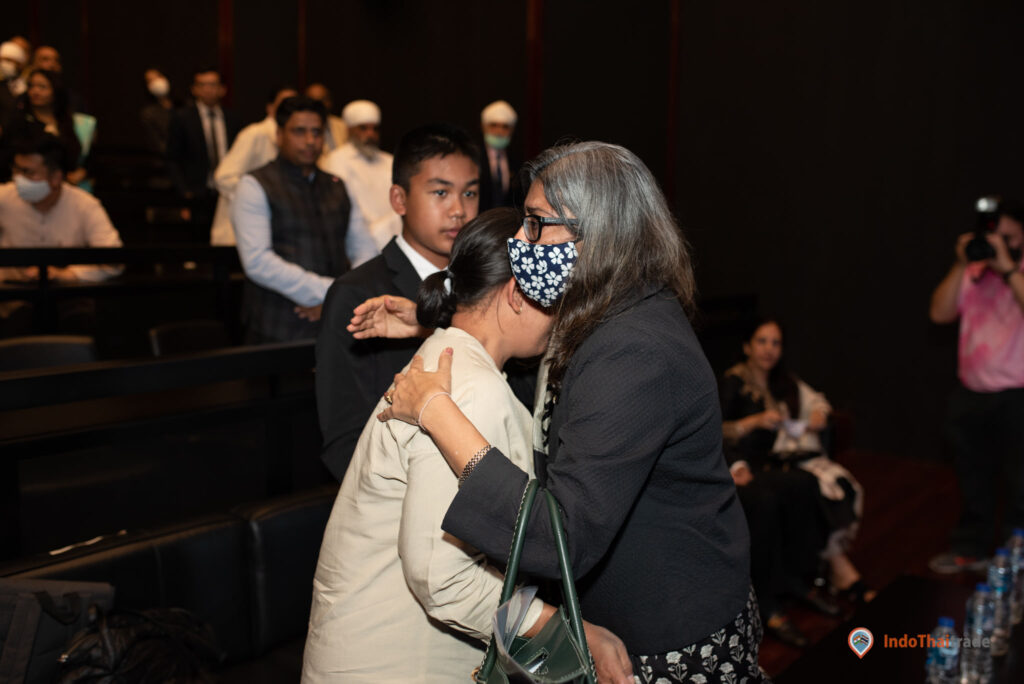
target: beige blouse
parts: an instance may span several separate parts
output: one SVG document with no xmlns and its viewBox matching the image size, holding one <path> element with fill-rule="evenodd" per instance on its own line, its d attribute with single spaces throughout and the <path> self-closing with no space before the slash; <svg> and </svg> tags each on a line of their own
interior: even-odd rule
<svg viewBox="0 0 1024 684">
<path fill-rule="evenodd" d="M 326 528 L 314 580 L 312 609 L 304 657 L 302 682 L 468 682 L 483 656 L 483 641 L 490 638 L 492 616 L 498 604 L 503 576 L 478 551 L 441 531 L 441 522 L 457 490 L 457 479 L 429 436 L 414 426 L 396 421 L 382 423 L 371 417 L 361 435 Z M 489 442 L 532 476 L 531 415 L 514 395 L 492 359 L 476 339 L 458 328 L 438 329 L 418 350 L 429 370 L 445 347 L 453 347 L 452 395 L 461 410 Z M 535 600 L 524 624 L 530 627 L 540 614 L 541 603 Z M 385 407 L 381 399 L 373 415 Z"/>
</svg>

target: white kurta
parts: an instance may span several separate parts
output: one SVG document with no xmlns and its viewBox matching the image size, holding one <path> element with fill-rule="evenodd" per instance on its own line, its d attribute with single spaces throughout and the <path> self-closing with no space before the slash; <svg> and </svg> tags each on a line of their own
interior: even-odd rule
<svg viewBox="0 0 1024 684">
<path fill-rule="evenodd" d="M 500 598 L 502 575 L 475 550 L 440 530 L 441 521 L 457 490 L 457 479 L 428 435 L 411 425 L 396 421 L 381 423 L 370 415 L 340 489 L 325 532 L 314 580 L 312 609 L 304 657 L 302 682 L 378 683 L 383 682 L 470 682 L 470 672 L 481 663 L 484 639 L 490 638 L 491 618 Z M 508 387 L 503 375 L 477 340 L 459 328 L 438 329 L 418 350 L 428 368 L 434 367 L 444 347 L 453 347 L 452 396 L 462 411 L 487 440 L 532 475 L 531 416 Z M 524 624 L 530 626 L 538 618 L 542 604 L 535 600 Z M 386 405 L 380 400 L 373 415 Z"/>
<path fill-rule="evenodd" d="M 214 179 L 219 195 L 211 230 L 211 245 L 235 245 L 236 239 L 231 220 L 232 204 L 238 184 L 244 175 L 265 165 L 277 157 L 278 151 L 276 139 L 277 125 L 273 118 L 269 116 L 261 121 L 247 126 L 240 131 L 227 154 L 221 160 L 214 173 Z"/>
<path fill-rule="evenodd" d="M 369 225 L 378 249 L 382 249 L 385 244 L 400 231 L 401 223 L 394 211 L 390 203 L 390 190 L 392 183 L 392 172 L 393 156 L 381 150 L 372 162 L 359 153 L 352 143 L 348 142 L 327 156 L 322 163 L 323 169 L 339 177 L 345 182 L 350 199 L 359 206 Z"/>
<path fill-rule="evenodd" d="M 100 202 L 92 195 L 67 183 L 62 184 L 61 194 L 55 205 L 45 213 L 40 212 L 31 204 L 21 199 L 13 182 L 0 185 L 0 248 L 9 247 L 122 247 L 121 239 Z M 96 265 L 72 265 L 71 269 L 78 279 L 98 281 L 118 274 L 124 269 L 120 266 Z M 0 278 L 18 278 L 18 269 L 0 269 Z"/>
</svg>

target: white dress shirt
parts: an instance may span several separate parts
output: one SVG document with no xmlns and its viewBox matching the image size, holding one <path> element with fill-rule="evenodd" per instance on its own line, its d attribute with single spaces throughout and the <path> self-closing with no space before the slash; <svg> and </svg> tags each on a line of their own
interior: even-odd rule
<svg viewBox="0 0 1024 684">
<path fill-rule="evenodd" d="M 11 247 L 121 247 L 122 242 L 101 203 L 92 195 L 68 183 L 63 183 L 57 203 L 46 212 L 41 212 L 20 197 L 13 182 L 0 185 L 0 248 Z M 98 265 L 72 265 L 71 269 L 78 279 L 96 281 L 119 274 L 123 270 L 121 266 Z M 18 278 L 17 269 L 4 269 L 3 277 Z"/>
<path fill-rule="evenodd" d="M 251 174 L 245 174 L 238 184 L 231 212 L 240 260 L 247 276 L 256 283 L 288 298 L 302 306 L 314 306 L 322 304 L 333 277 L 316 274 L 282 258 L 273 250 L 270 207 L 264 189 Z M 366 261 L 378 253 L 357 205 L 352 204 L 345 241 L 347 255 L 353 267 Z"/>
<path fill-rule="evenodd" d="M 348 684 L 470 682 L 470 672 L 483 660 L 482 641 L 490 638 L 492 615 L 498 606 L 503 576 L 480 552 L 444 532 L 440 525 L 457 490 L 457 479 L 428 435 L 415 426 L 397 421 L 381 422 L 371 415 L 362 433 L 325 530 L 313 586 L 313 599 L 301 681 L 306 684 L 343 681 Z M 464 331 L 453 327 L 436 330 L 417 351 L 431 370 L 445 346 L 453 349 L 451 397 L 487 440 L 532 476 L 531 416 L 509 388 L 503 374 L 478 340 Z M 532 627 L 542 611 L 541 601 L 533 600 L 521 631 Z M 476 645 L 451 634 L 451 629 L 476 639 Z M 387 405 L 381 399 L 373 414 Z"/>
<path fill-rule="evenodd" d="M 346 143 L 348 139 L 348 129 L 342 118 L 335 115 L 329 114 L 327 120 L 327 124 L 324 137 L 324 150 L 321 159 L 321 165 L 323 168 L 323 162 L 326 156 Z"/>
<path fill-rule="evenodd" d="M 411 263 L 421 281 L 443 269 L 438 268 L 425 257 L 414 249 L 405 239 L 403 235 L 400 233 L 395 236 L 397 246 L 399 247 Z"/>
<path fill-rule="evenodd" d="M 380 250 L 396 233 L 390 232 L 386 229 L 377 234 L 374 230 L 379 227 L 390 228 L 393 224 L 381 220 L 396 215 L 390 203 L 390 189 L 392 185 L 392 175 L 393 155 L 380 150 L 374 159 L 370 160 L 360 153 L 352 142 L 348 142 L 326 156 L 321 166 L 327 171 L 339 177 L 345 182 L 350 198 L 359 205 L 370 226 L 371 232 Z"/>
</svg>

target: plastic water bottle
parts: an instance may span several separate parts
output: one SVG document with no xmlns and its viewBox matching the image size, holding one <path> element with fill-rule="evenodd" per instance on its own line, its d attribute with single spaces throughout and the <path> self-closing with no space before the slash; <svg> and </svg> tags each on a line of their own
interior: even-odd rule
<svg viewBox="0 0 1024 684">
<path fill-rule="evenodd" d="M 988 684 L 991 680 L 993 668 L 990 647 L 993 625 L 993 604 L 992 595 L 987 584 L 979 583 L 974 594 L 968 599 L 963 643 L 961 653 L 961 683 L 966 684 Z"/>
<path fill-rule="evenodd" d="M 991 648 L 991 654 L 996 657 L 1005 655 L 1008 651 L 1010 624 L 1010 597 L 1013 590 L 1013 578 L 1009 550 L 1005 548 L 999 548 L 989 564 L 988 571 L 988 584 L 992 593 L 994 604 L 993 629 Z"/>
<path fill-rule="evenodd" d="M 950 617 L 939 617 L 938 625 L 931 635 L 932 640 L 929 644 L 926 666 L 928 678 L 928 684 L 957 684 L 959 680 L 959 641 L 955 631 L 954 620 Z"/>
<path fill-rule="evenodd" d="M 1011 621 L 1013 625 L 1019 624 L 1024 616 L 1024 528 L 1015 528 L 1007 545 L 1010 552 L 1011 565 L 1013 572 L 1013 590 L 1011 594 Z"/>
</svg>

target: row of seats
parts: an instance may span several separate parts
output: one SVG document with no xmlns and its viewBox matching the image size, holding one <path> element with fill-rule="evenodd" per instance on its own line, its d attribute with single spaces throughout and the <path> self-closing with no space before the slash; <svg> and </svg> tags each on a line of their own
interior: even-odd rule
<svg viewBox="0 0 1024 684">
<path fill-rule="evenodd" d="M 47 579 L 109 583 L 115 587 L 115 609 L 142 610 L 151 608 L 180 607 L 189 610 L 212 627 L 221 649 L 226 653 L 226 670 L 219 675 L 222 682 L 265 682 L 297 681 L 310 607 L 312 580 L 323 532 L 337 491 L 337 485 L 328 485 L 308 491 L 239 507 L 226 514 L 211 515 L 160 530 L 132 532 L 73 547 L 55 555 L 41 554 L 0 565 L 0 576 L 9 579 Z"/>
<path fill-rule="evenodd" d="M 93 362 L 97 360 L 95 340 L 91 336 L 77 335 L 35 335 L 0 339 L 0 372 L 22 370 Z M 149 339 L 153 354 L 156 357 L 218 349 L 231 346 L 227 326 L 223 322 L 211 320 L 193 320 L 166 323 L 149 329 Z"/>
</svg>

